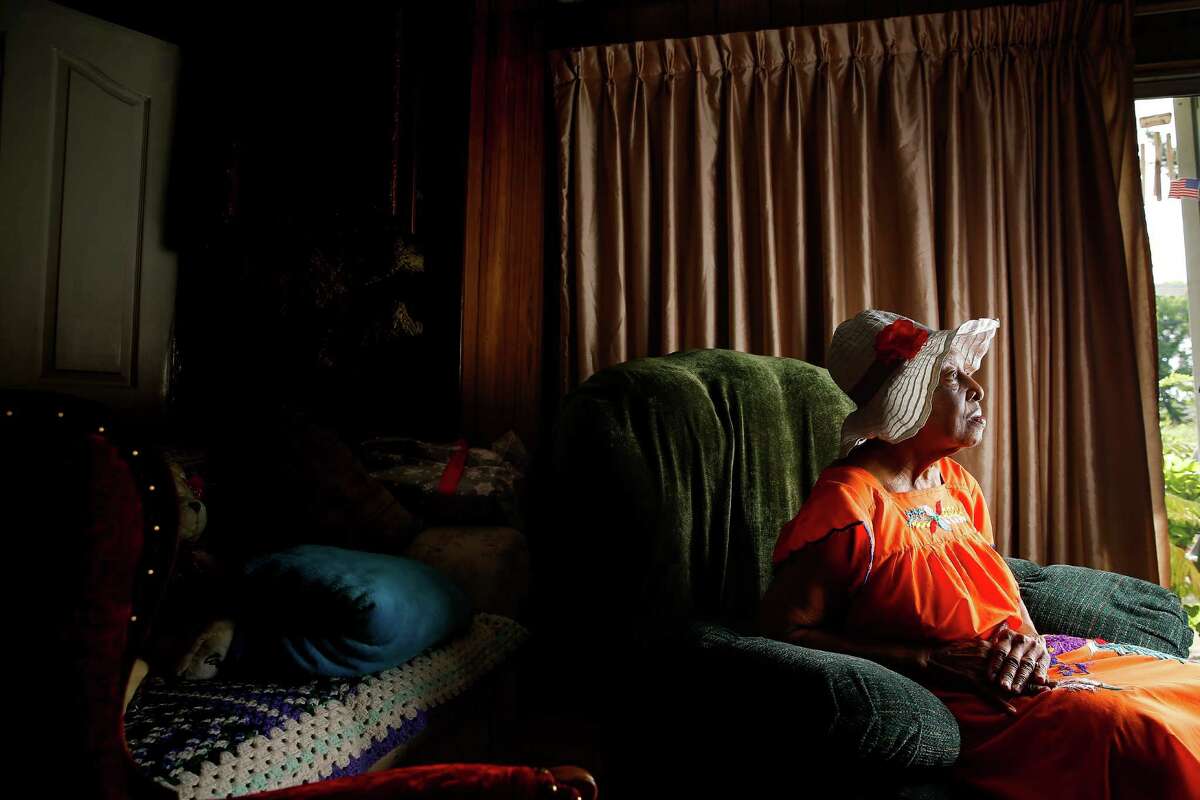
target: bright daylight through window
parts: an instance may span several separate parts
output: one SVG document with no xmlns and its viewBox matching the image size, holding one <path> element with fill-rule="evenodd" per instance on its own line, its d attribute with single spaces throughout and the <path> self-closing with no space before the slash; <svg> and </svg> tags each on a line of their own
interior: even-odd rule
<svg viewBox="0 0 1200 800">
<path fill-rule="evenodd" d="M 1200 203 L 1197 199 L 1197 118 L 1197 98 L 1193 97 L 1138 99 L 1135 106 L 1144 204 L 1152 255 L 1157 308 L 1159 403 L 1166 499 L 1171 545 L 1171 587 L 1182 599 L 1194 629 L 1200 630 L 1200 574 L 1196 560 L 1200 542 L 1200 465 L 1198 461 L 1197 376 L 1192 349 L 1200 323 Z"/>
</svg>

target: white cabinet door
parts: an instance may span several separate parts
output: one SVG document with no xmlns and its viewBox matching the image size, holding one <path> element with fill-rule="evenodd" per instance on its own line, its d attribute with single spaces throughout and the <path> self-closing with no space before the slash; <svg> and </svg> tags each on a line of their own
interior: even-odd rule
<svg viewBox="0 0 1200 800">
<path fill-rule="evenodd" d="M 161 411 L 176 281 L 176 257 L 164 244 L 164 218 L 179 61 L 178 47 L 42 0 L 0 0 L 3 70 L 0 88 L 0 385 L 52 389 L 96 399 L 124 410 Z"/>
</svg>

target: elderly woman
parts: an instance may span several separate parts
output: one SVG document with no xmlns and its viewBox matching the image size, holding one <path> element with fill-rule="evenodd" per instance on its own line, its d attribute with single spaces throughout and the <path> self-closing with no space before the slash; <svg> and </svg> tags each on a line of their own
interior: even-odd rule
<svg viewBox="0 0 1200 800">
<path fill-rule="evenodd" d="M 823 472 L 797 517 L 782 529 L 774 551 L 775 575 L 761 606 L 765 633 L 780 640 L 872 659 L 915 678 L 945 702 L 960 724 L 963 743 L 956 776 L 979 795 L 1023 799 L 1047 794 L 1056 798 L 1200 798 L 1200 666 L 1142 649 L 1063 636 L 1045 636 L 1035 629 L 1004 559 L 995 551 L 988 510 L 976 480 L 949 456 L 982 440 L 987 424 L 983 411 L 984 389 L 973 377 L 999 326 L 995 319 L 971 320 L 952 330 L 934 331 L 896 314 L 868 309 L 837 328 L 829 353 L 830 374 L 858 406 L 843 425 L 842 457 Z"/>
</svg>

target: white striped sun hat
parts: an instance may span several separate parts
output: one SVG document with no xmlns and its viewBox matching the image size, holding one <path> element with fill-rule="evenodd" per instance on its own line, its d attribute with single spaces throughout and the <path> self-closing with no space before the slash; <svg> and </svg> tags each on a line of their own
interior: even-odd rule
<svg viewBox="0 0 1200 800">
<path fill-rule="evenodd" d="M 974 372 L 989 349 L 999 324 L 997 319 L 983 318 L 968 321 L 951 330 L 934 330 L 892 312 L 869 309 L 838 325 L 831 342 L 828 357 L 828 369 L 835 382 L 856 404 L 857 408 L 843 422 L 840 455 L 844 456 L 860 444 L 873 438 L 895 443 L 915 436 L 925 424 L 931 411 L 934 392 L 940 381 L 942 364 L 952 351 L 962 352 L 964 368 Z"/>
</svg>

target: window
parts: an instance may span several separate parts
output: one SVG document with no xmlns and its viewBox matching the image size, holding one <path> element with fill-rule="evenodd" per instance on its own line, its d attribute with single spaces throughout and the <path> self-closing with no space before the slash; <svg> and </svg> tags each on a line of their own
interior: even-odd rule
<svg viewBox="0 0 1200 800">
<path fill-rule="evenodd" d="M 1159 356 L 1159 413 L 1162 436 L 1166 501 L 1171 544 L 1171 587 L 1182 599 L 1194 629 L 1200 630 L 1200 574 L 1196 559 L 1200 544 L 1200 461 L 1196 394 L 1200 391 L 1192 347 L 1193 341 L 1200 341 L 1200 201 L 1189 195 L 1193 186 L 1186 180 L 1199 178 L 1197 145 L 1198 97 L 1167 97 L 1140 99 L 1135 104 L 1146 219 L 1151 249 L 1156 294 Z"/>
</svg>

